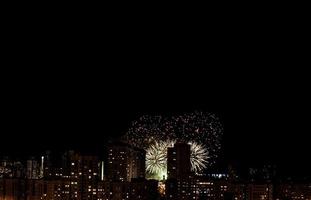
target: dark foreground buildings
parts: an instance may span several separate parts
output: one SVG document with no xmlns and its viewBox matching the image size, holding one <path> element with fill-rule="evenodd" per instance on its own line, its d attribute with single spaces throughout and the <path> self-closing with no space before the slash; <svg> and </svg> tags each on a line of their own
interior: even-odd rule
<svg viewBox="0 0 311 200">
<path fill-rule="evenodd" d="M 274 173 L 269 173 L 266 167 L 262 170 L 263 174 L 258 170 L 251 169 L 251 176 L 247 179 L 243 179 L 238 176 L 234 170 L 229 170 L 225 173 L 217 174 L 194 175 L 191 171 L 190 160 L 190 145 L 178 142 L 174 147 L 168 149 L 168 178 L 159 182 L 155 180 L 145 180 L 145 152 L 141 150 L 122 143 L 112 143 L 107 146 L 107 157 L 101 160 L 98 156 L 85 155 L 70 151 L 63 154 L 56 165 L 54 160 L 52 160 L 49 152 L 38 158 L 31 158 L 23 162 L 19 161 L 13 161 L 7 158 L 2 159 L 0 165 L 0 200 L 158 200 L 239 200 L 311 200 L 311 183 L 306 181 L 297 183 L 293 181 L 276 181 L 272 179 Z"/>
<path fill-rule="evenodd" d="M 14 161 L 6 160 L 1 163 L 0 178 L 0 200 L 108 200 L 120 200 L 125 199 L 134 200 L 138 199 L 145 200 L 157 199 L 158 194 L 157 189 L 159 184 L 154 180 L 146 180 L 144 175 L 145 173 L 145 155 L 144 151 L 133 148 L 125 144 L 118 143 L 108 146 L 108 163 L 99 160 L 98 156 L 88 156 L 79 154 L 72 151 L 67 152 L 63 155 L 59 166 L 53 166 L 53 163 L 49 163 L 48 156 L 41 157 L 40 161 L 32 162 L 34 159 L 26 161 L 27 165 L 25 169 L 20 168 L 18 173 L 14 170 L 15 166 Z"/>
<path fill-rule="evenodd" d="M 311 200 L 311 184 L 310 182 L 298 184 L 293 182 L 287 182 L 273 181 L 272 179 L 274 171 L 269 172 L 268 167 L 264 167 L 258 178 L 256 179 L 253 177 L 258 174 L 254 172 L 249 180 L 242 180 L 237 177 L 234 171 L 230 170 L 228 174 L 213 174 L 210 176 L 201 176 L 195 175 L 191 172 L 190 159 L 190 145 L 182 143 L 178 143 L 172 148 L 168 148 L 168 161 L 167 166 L 168 172 L 168 178 L 166 181 L 166 199 L 169 200 L 279 200 L 298 199 Z"/>
</svg>

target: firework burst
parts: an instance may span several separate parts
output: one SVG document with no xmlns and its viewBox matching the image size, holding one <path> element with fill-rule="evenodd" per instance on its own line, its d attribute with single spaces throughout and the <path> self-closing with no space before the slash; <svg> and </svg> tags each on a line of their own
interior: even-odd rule
<svg viewBox="0 0 311 200">
<path fill-rule="evenodd" d="M 191 168 L 195 173 L 199 173 L 207 167 L 208 163 L 208 150 L 202 145 L 198 143 L 194 142 L 189 142 L 188 144 L 190 145 L 191 151 L 190 161 L 191 163 Z"/>
<path fill-rule="evenodd" d="M 191 161 L 192 171 L 199 173 L 215 163 L 215 161 L 219 154 L 221 146 L 221 140 L 223 132 L 223 127 L 217 116 L 211 113 L 199 112 L 194 112 L 192 113 L 188 113 L 172 116 L 152 116 L 146 115 L 133 122 L 123 139 L 132 145 L 146 150 L 147 153 L 146 158 L 146 169 L 147 173 L 162 173 L 166 168 L 166 163 L 167 145 L 172 145 L 172 141 L 177 141 L 188 143 L 191 145 Z"/>
<path fill-rule="evenodd" d="M 175 142 L 173 141 L 161 141 L 159 142 L 155 141 L 155 143 L 151 145 L 150 146 L 146 151 L 146 171 L 152 174 L 161 174 L 162 172 L 166 172 L 167 162 L 167 148 L 171 147 L 173 146 Z"/>
<path fill-rule="evenodd" d="M 168 141 L 159 141 L 161 142 L 155 141 L 146 151 L 146 171 L 150 174 L 157 175 L 161 174 L 166 173 L 167 169 L 167 150 L 169 147 L 173 147 L 176 142 L 174 141 L 166 140 Z M 205 149 L 203 145 L 196 143 L 198 142 L 189 142 L 191 153 L 190 159 L 191 165 L 191 169 L 196 173 L 200 173 L 204 169 L 205 169 L 208 163 L 208 152 L 206 148 Z"/>
</svg>

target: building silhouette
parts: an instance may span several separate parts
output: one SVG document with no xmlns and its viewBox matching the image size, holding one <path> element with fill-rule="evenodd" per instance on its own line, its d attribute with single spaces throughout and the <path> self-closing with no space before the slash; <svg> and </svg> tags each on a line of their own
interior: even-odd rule
<svg viewBox="0 0 311 200">
<path fill-rule="evenodd" d="M 172 147 L 168 148 L 167 153 L 167 169 L 168 179 L 177 179 L 188 178 L 191 174 L 190 152 L 190 145 L 185 143 L 177 143 Z"/>
<path fill-rule="evenodd" d="M 191 170 L 190 155 L 190 145 L 185 143 L 176 143 L 174 146 L 167 149 L 167 170 L 168 178 L 166 182 L 166 195 L 167 199 L 173 200 L 177 199 L 186 200 L 191 198 L 193 192 L 194 180 L 192 176 Z"/>
<path fill-rule="evenodd" d="M 39 157 L 33 157 L 27 160 L 13 160 L 6 157 L 0 160 L 0 200 L 160 200 L 273 200 L 279 200 L 296 199 L 311 200 L 311 182 L 306 179 L 300 183 L 289 179 L 275 181 L 274 167 L 266 166 L 262 168 L 249 168 L 250 176 L 244 179 L 230 166 L 227 172 L 215 173 L 208 173 L 204 175 L 195 175 L 191 170 L 190 158 L 191 154 L 189 145 L 185 143 L 177 143 L 172 147 L 167 149 L 167 165 L 168 179 L 160 181 L 145 179 L 145 151 L 123 143 L 110 143 L 107 147 L 107 157 L 103 160 L 94 155 L 87 155 L 71 151 L 66 152 L 61 156 L 53 160 L 49 152 Z"/>
<path fill-rule="evenodd" d="M 108 180 L 113 181 L 130 181 L 134 178 L 145 178 L 145 154 L 146 154 L 144 150 L 133 147 L 127 144 L 121 143 L 113 143 L 109 144 L 108 149 L 107 169 L 106 169 Z"/>
</svg>

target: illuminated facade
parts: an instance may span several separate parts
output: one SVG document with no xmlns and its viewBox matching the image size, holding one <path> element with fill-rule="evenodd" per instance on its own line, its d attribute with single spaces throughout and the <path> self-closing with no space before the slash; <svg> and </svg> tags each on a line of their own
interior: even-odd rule
<svg viewBox="0 0 311 200">
<path fill-rule="evenodd" d="M 23 164 L 19 161 L 14 161 L 6 159 L 2 159 L 4 160 L 0 161 L 0 178 L 21 178 L 25 176 L 25 171 L 23 167 Z"/>
<path fill-rule="evenodd" d="M 177 143 L 172 147 L 167 149 L 167 170 L 168 178 L 166 184 L 166 193 L 167 199 L 175 200 L 180 199 L 191 199 L 195 190 L 195 185 L 192 178 L 190 159 L 190 145 L 185 143 Z"/>
<path fill-rule="evenodd" d="M 43 177 L 43 168 L 41 164 L 40 166 L 40 163 L 34 158 L 32 158 L 28 160 L 27 161 L 26 175 L 27 179 L 38 179 Z"/>
<path fill-rule="evenodd" d="M 247 190 L 247 198 L 250 200 L 273 200 L 273 185 L 271 184 L 249 184 Z"/>
<path fill-rule="evenodd" d="M 27 181 L 26 190 L 26 199 L 29 200 L 70 200 L 70 182 L 65 180 L 29 180 Z"/>
<path fill-rule="evenodd" d="M 70 183 L 71 194 L 71 199 L 79 199 L 86 200 L 86 199 L 90 200 L 97 199 L 97 184 L 100 179 L 99 162 L 98 158 L 95 156 L 87 156 L 76 154 L 70 156 L 70 174 L 68 174 Z"/>
<path fill-rule="evenodd" d="M 210 174 L 210 176 L 196 176 L 191 172 L 190 157 L 190 145 L 183 143 L 176 143 L 173 148 L 168 148 L 168 178 L 166 182 L 166 198 L 169 200 L 194 200 L 207 199 L 218 200 L 225 199 L 244 200 L 246 196 L 244 190 L 245 190 L 245 186 L 241 184 L 232 184 L 228 179 L 228 174 Z"/>
<path fill-rule="evenodd" d="M 145 178 L 145 151 L 137 148 L 132 147 L 126 144 L 120 143 L 116 143 L 114 144 L 110 144 L 108 148 L 107 174 L 108 180 L 113 181 L 130 181 L 134 178 Z"/>
<path fill-rule="evenodd" d="M 285 183 L 276 185 L 275 188 L 275 199 L 277 200 L 288 199 L 292 199 L 311 200 L 311 183 L 305 183 L 295 184 L 291 182 L 287 183 Z"/>
<path fill-rule="evenodd" d="M 209 178 L 203 177 L 192 177 L 188 179 L 171 179 L 166 182 L 166 196 L 168 200 L 176 200 L 180 199 L 189 200 L 199 200 L 204 199 L 219 200 L 230 199 L 239 200 L 243 200 L 247 198 L 245 192 L 246 188 L 244 184 L 237 183 L 233 184 L 225 180 L 213 180 Z"/>
<path fill-rule="evenodd" d="M 191 170 L 189 145 L 185 143 L 176 143 L 173 147 L 168 149 L 168 179 L 163 179 L 160 183 L 155 180 L 147 180 L 144 178 L 145 168 L 145 152 L 139 149 L 126 145 L 118 143 L 119 144 L 111 144 L 107 150 L 108 154 L 105 162 L 100 160 L 97 156 L 83 155 L 72 151 L 66 152 L 58 162 L 53 163 L 47 155 L 27 160 L 23 162 L 10 160 L 6 158 L 0 161 L 0 200 L 156 200 L 160 199 L 173 200 L 200 200 L 204 199 L 217 200 L 284 200 L 288 199 L 311 200 L 311 183 L 306 181 L 298 183 L 293 181 L 274 181 L 262 179 L 256 179 L 256 176 L 252 176 L 248 179 L 242 179 L 233 172 L 223 173 L 211 173 L 204 175 L 195 175 Z"/>
</svg>

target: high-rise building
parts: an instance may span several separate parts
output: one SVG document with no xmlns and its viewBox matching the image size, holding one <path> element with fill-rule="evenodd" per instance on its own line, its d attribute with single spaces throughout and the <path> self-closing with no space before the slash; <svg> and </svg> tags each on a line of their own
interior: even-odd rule
<svg viewBox="0 0 311 200">
<path fill-rule="evenodd" d="M 175 200 L 180 199 L 185 199 L 183 200 L 191 199 L 194 189 L 195 184 L 193 179 L 191 175 L 190 150 L 190 145 L 185 143 L 178 143 L 173 146 L 175 147 L 168 148 L 167 153 L 167 170 L 168 178 L 166 182 L 166 191 L 167 199 Z"/>
<path fill-rule="evenodd" d="M 41 174 L 40 171 L 40 163 L 34 158 L 30 158 L 32 159 L 28 159 L 27 162 L 26 175 L 27 179 L 37 179 L 41 178 L 40 175 Z"/>
<path fill-rule="evenodd" d="M 248 185 L 247 192 L 247 199 L 252 200 L 272 200 L 273 198 L 273 185 L 271 184 L 260 184 L 252 183 Z"/>
<path fill-rule="evenodd" d="M 47 178 L 52 176 L 53 175 L 52 168 L 51 153 L 50 151 L 47 151 L 42 155 L 41 159 L 41 163 L 43 160 L 43 177 Z"/>
<path fill-rule="evenodd" d="M 82 155 L 73 151 L 66 151 L 62 156 L 58 165 L 46 165 L 44 173 L 45 175 L 44 179 L 50 181 L 49 184 L 57 184 L 53 186 L 59 188 L 64 187 L 63 191 L 68 191 L 69 199 L 74 200 L 89 200 L 98 199 L 98 194 L 97 185 L 101 178 L 100 175 L 100 162 L 98 156 Z M 42 159 L 40 163 L 46 163 L 49 157 L 50 156 L 46 156 L 46 160 Z M 57 181 L 59 182 L 52 182 Z"/>
<path fill-rule="evenodd" d="M 168 179 L 175 178 L 188 178 L 191 174 L 190 152 L 190 145 L 185 143 L 178 143 L 173 146 L 175 147 L 168 148 L 167 159 L 167 167 Z"/>
<path fill-rule="evenodd" d="M 69 174 L 65 174 L 65 177 L 70 181 L 71 199 L 84 200 L 90 200 L 97 199 L 97 185 L 100 180 L 99 164 L 99 160 L 97 156 L 88 156 L 72 153 L 69 158 L 70 164 L 69 169 Z"/>
<path fill-rule="evenodd" d="M 23 178 L 24 176 L 24 171 L 23 164 L 19 161 L 17 161 L 5 159 L 0 162 L 0 178 Z"/>
<path fill-rule="evenodd" d="M 199 200 L 203 199 L 218 200 L 229 199 L 233 198 L 235 200 L 240 200 L 245 199 L 243 194 L 243 187 L 233 186 L 227 180 L 213 179 L 208 177 L 194 176 L 187 179 L 168 179 L 166 183 L 166 196 L 168 200 L 181 200 L 179 199 L 188 200 Z"/>
<path fill-rule="evenodd" d="M 121 143 L 113 143 L 108 146 L 108 155 L 107 170 L 107 174 L 108 180 L 113 181 L 130 181 L 134 178 L 145 178 L 145 151 L 131 146 L 127 144 Z"/>
</svg>

